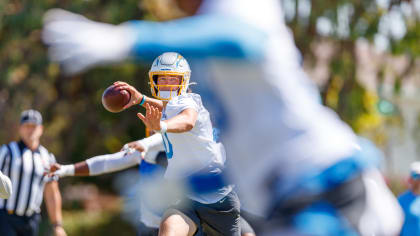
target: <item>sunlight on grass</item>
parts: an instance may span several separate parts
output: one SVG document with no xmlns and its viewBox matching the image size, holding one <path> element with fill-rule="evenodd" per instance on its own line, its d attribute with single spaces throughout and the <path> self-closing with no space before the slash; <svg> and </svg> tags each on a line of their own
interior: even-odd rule
<svg viewBox="0 0 420 236">
<path fill-rule="evenodd" d="M 120 213 L 121 207 L 121 202 L 119 199 L 116 204 L 116 202 L 111 202 L 108 206 L 95 211 L 77 210 L 63 210 L 63 217 L 64 227 L 68 235 L 75 236 L 80 236 L 84 235 L 88 236 L 103 235 L 117 235 L 121 236 L 126 235 L 135 235 L 134 228 L 128 223 L 123 220 Z"/>
</svg>

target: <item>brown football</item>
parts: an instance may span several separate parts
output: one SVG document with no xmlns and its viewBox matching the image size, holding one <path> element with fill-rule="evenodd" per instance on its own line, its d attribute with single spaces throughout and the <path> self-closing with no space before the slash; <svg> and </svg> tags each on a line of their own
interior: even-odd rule
<svg viewBox="0 0 420 236">
<path fill-rule="evenodd" d="M 131 95 L 130 95 L 129 91 L 125 90 L 117 90 L 114 85 L 110 85 L 103 93 L 102 98 L 102 103 L 105 109 L 111 112 L 116 113 L 120 112 L 124 109 L 123 108 L 130 100 Z"/>
</svg>

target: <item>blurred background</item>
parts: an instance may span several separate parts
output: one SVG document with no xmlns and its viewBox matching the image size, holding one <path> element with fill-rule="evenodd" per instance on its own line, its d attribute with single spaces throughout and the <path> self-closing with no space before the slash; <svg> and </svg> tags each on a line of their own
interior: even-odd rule
<svg viewBox="0 0 420 236">
<path fill-rule="evenodd" d="M 295 41 L 301 53 L 303 67 L 320 88 L 324 104 L 330 107 L 359 134 L 372 140 L 384 152 L 385 160 L 383 169 L 394 193 L 398 194 L 406 187 L 409 165 L 413 160 L 420 160 L 420 51 L 420 0 L 280 0 L 283 5 L 286 20 L 295 37 Z M 159 3 L 171 0 L 153 1 L 127 0 L 123 1 L 109 0 L 0 0 L 0 143 L 4 144 L 18 138 L 17 130 L 20 112 L 25 109 L 33 108 L 41 111 L 44 117 L 45 133 L 41 143 L 57 156 L 58 163 L 68 164 L 84 160 L 92 156 L 118 151 L 127 142 L 145 137 L 144 127 L 135 115 L 137 108 L 116 114 L 108 112 L 101 106 L 101 93 L 113 82 L 119 80 L 133 84 L 142 91 L 148 91 L 147 76 L 149 65 L 138 63 L 128 63 L 110 67 L 99 68 L 73 77 L 62 77 L 59 65 L 48 61 L 45 48 L 40 39 L 43 15 L 47 9 L 58 7 L 84 15 L 93 20 L 116 24 L 135 19 L 157 20 L 147 9 L 159 7 Z M 64 227 L 69 235 L 134 235 L 134 230 L 124 218 L 124 195 L 131 195 L 127 190 L 116 188 L 115 180 L 137 178 L 135 168 L 121 173 L 85 178 L 67 178 L 60 181 L 64 206 Z M 49 223 L 45 222 L 42 228 L 46 233 Z"/>
</svg>

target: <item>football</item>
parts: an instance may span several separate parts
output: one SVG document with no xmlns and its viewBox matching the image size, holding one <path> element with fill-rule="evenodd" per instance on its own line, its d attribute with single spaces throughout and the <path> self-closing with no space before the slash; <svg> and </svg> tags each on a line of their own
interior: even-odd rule
<svg viewBox="0 0 420 236">
<path fill-rule="evenodd" d="M 125 90 L 120 90 L 116 89 L 114 85 L 110 85 L 103 93 L 102 98 L 102 103 L 105 109 L 111 112 L 116 113 L 120 112 L 124 109 L 123 108 L 130 100 L 131 95 L 130 95 L 129 91 Z"/>
</svg>

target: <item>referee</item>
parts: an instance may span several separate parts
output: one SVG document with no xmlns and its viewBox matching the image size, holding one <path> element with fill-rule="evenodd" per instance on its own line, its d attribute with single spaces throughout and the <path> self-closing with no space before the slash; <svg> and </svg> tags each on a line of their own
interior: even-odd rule
<svg viewBox="0 0 420 236">
<path fill-rule="evenodd" d="M 0 171 L 11 179 L 12 187 L 12 195 L 7 199 L 0 199 L 0 235 L 9 236 L 34 236 L 38 235 L 39 224 L 41 219 L 40 214 L 40 206 L 44 197 L 49 217 L 54 229 L 54 236 L 65 236 L 66 234 L 61 225 L 62 221 L 61 206 L 61 196 L 59 190 L 57 181 L 45 175 L 45 171 L 49 169 L 50 165 L 56 162 L 54 155 L 40 144 L 40 138 L 43 132 L 42 117 L 38 111 L 32 110 L 25 110 L 21 115 L 19 130 L 20 141 L 1 146 L 0 151 Z"/>
</svg>

